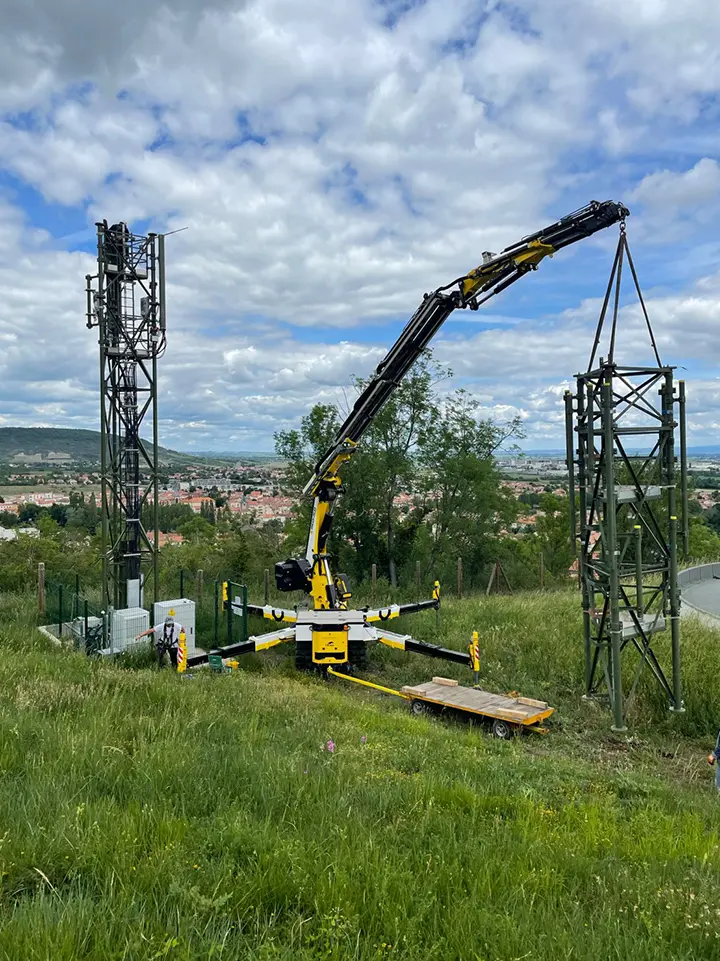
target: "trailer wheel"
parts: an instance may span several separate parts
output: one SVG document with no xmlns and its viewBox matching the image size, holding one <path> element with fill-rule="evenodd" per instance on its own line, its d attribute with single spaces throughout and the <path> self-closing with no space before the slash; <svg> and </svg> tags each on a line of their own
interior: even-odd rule
<svg viewBox="0 0 720 961">
<path fill-rule="evenodd" d="M 429 709 L 427 704 L 420 700 L 413 700 L 411 703 L 411 711 L 414 715 L 419 716 L 429 713 Z"/>
<path fill-rule="evenodd" d="M 515 732 L 513 726 L 504 720 L 498 718 L 493 721 L 492 728 L 492 732 L 495 737 L 502 740 L 509 740 L 514 736 Z"/>
</svg>

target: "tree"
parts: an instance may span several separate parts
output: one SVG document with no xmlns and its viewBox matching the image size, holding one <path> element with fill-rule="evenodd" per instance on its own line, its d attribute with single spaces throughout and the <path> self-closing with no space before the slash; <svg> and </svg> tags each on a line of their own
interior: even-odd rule
<svg viewBox="0 0 720 961">
<path fill-rule="evenodd" d="M 705 514 L 705 519 L 708 526 L 716 533 L 720 533 L 720 504 L 718 504 L 709 509 Z"/>
<path fill-rule="evenodd" d="M 209 499 L 204 501 L 201 505 L 200 516 L 206 520 L 211 525 L 215 525 L 216 520 L 215 511 L 215 504 L 213 500 Z"/>
<path fill-rule="evenodd" d="M 556 576 L 566 575 L 574 559 L 574 547 L 570 537 L 569 498 L 546 493 L 542 498 L 540 505 L 542 512 L 537 515 L 535 543 L 538 553 L 542 553 L 545 570 Z"/>
<path fill-rule="evenodd" d="M 158 509 L 158 523 L 160 531 L 167 533 L 177 531 L 186 523 L 196 516 L 191 506 L 186 503 L 161 504 Z M 154 517 L 151 505 L 145 504 L 142 511 L 142 521 L 146 530 L 152 530 L 154 526 Z"/>
<path fill-rule="evenodd" d="M 274 436 L 276 453 L 288 463 L 283 478 L 283 485 L 287 491 L 295 496 L 299 495 L 312 472 L 315 464 L 330 444 L 340 426 L 339 413 L 336 405 L 316 404 L 307 415 L 302 418 L 300 429 L 277 432 Z"/>
<path fill-rule="evenodd" d="M 391 584 L 397 586 L 398 571 L 421 557 L 437 573 L 448 569 L 462 552 L 469 574 L 473 566 L 478 570 L 491 558 L 490 539 L 515 515 L 516 502 L 502 486 L 493 455 L 510 437 L 522 435 L 518 420 L 501 425 L 479 418 L 479 404 L 462 390 L 441 401 L 436 385 L 448 372 L 434 364 L 429 353 L 422 357 L 366 432 L 351 461 L 345 465 L 342 476 L 345 493 L 338 503 L 328 549 L 335 557 L 335 567 L 359 579 L 368 576 L 373 562 L 386 571 Z M 276 452 L 288 462 L 284 483 L 285 489 L 297 497 L 313 471 L 314 464 L 327 449 L 339 429 L 340 415 L 333 405 L 316 405 L 296 430 L 276 434 Z M 286 526 L 286 545 L 293 554 L 304 549 L 311 506 L 304 500 Z M 400 494 L 409 495 L 402 507 L 397 503 Z"/>
<path fill-rule="evenodd" d="M 58 532 L 60 527 L 56 520 L 51 515 L 50 511 L 47 511 L 37 517 L 36 524 L 38 529 L 43 537 L 50 537 Z"/>
<path fill-rule="evenodd" d="M 302 419 L 300 428 L 276 433 L 274 437 L 276 453 L 287 462 L 283 478 L 283 489 L 290 495 L 298 499 L 292 518 L 286 524 L 286 547 L 290 553 L 297 553 L 305 548 L 311 513 L 309 499 L 301 497 L 303 489 L 314 468 L 315 464 L 330 444 L 340 425 L 338 409 L 333 405 L 316 404 Z"/>
<path fill-rule="evenodd" d="M 351 489 L 355 502 L 346 504 L 346 516 L 355 520 L 355 544 L 368 534 L 368 519 L 373 518 L 375 531 L 383 545 L 391 587 L 397 586 L 398 563 L 402 558 L 398 534 L 403 525 L 395 502 L 398 495 L 413 489 L 417 481 L 417 448 L 436 413 L 434 385 L 449 376 L 451 372 L 433 363 L 430 352 L 425 352 L 413 366 L 390 400 L 374 420 L 363 439 L 362 451 L 352 464 L 354 478 L 363 480 Z M 406 552 L 411 545 L 412 538 L 405 537 L 401 545 Z M 366 384 L 358 380 L 357 385 L 360 391 Z"/>
<path fill-rule="evenodd" d="M 214 526 L 201 516 L 196 516 L 180 528 L 180 532 L 188 543 L 194 543 L 213 540 L 215 536 L 215 531 Z"/>
<path fill-rule="evenodd" d="M 18 515 L 19 522 L 23 524 L 33 524 L 43 512 L 47 512 L 47 509 L 31 503 L 26 503 L 20 508 Z"/>
<path fill-rule="evenodd" d="M 49 513 L 50 517 L 57 523 L 59 527 L 65 527 L 67 523 L 67 509 L 64 505 L 54 504 L 50 508 Z"/>
<path fill-rule="evenodd" d="M 509 438 L 523 436 L 518 418 L 502 425 L 478 417 L 480 403 L 463 390 L 457 390 L 441 404 L 433 407 L 430 419 L 419 445 L 419 460 L 421 468 L 422 510 L 426 517 L 431 538 L 428 566 L 441 576 L 447 576 L 456 565 L 458 557 L 462 557 L 467 575 L 471 578 L 478 575 L 492 558 L 492 538 L 515 517 L 518 502 L 502 486 L 494 455 Z"/>
<path fill-rule="evenodd" d="M 74 492 L 70 494 L 69 505 L 66 510 L 65 519 L 65 526 L 74 529 L 79 529 L 94 535 L 100 524 L 100 511 L 96 503 L 95 493 L 91 493 L 86 503 L 83 493 Z"/>
<path fill-rule="evenodd" d="M 720 560 L 720 536 L 714 528 L 705 523 L 698 517 L 691 517 L 689 524 L 689 551 L 690 557 L 697 561 L 715 561 Z"/>
<path fill-rule="evenodd" d="M 396 587 L 400 553 L 407 545 L 397 539 L 402 522 L 395 500 L 398 494 L 414 485 L 417 471 L 415 452 L 419 438 L 428 421 L 433 403 L 433 383 L 447 374 L 425 354 L 417 363 L 367 430 L 358 449 L 343 471 L 344 494 L 338 505 L 328 549 L 338 554 L 341 569 L 349 568 L 356 577 L 366 575 L 373 561 L 386 567 L 391 584 Z M 340 415 L 335 405 L 316 405 L 302 421 L 300 429 L 276 434 L 276 452 L 288 462 L 284 486 L 297 497 L 313 471 L 314 465 L 331 443 L 340 426 Z M 304 502 L 287 528 L 290 542 L 295 550 L 304 545 L 310 514 L 310 505 Z M 367 382 L 357 379 L 355 388 L 361 393 Z"/>
</svg>

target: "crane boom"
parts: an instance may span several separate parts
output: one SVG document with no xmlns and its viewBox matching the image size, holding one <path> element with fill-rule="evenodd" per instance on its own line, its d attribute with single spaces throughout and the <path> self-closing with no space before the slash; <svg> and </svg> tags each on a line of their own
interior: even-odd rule
<svg viewBox="0 0 720 961">
<path fill-rule="evenodd" d="M 304 493 L 314 498 L 305 556 L 276 563 L 275 576 L 278 589 L 284 591 L 302 590 L 311 595 L 315 611 L 346 610 L 350 595 L 345 575 L 333 575 L 326 547 L 336 501 L 341 491 L 340 468 L 349 459 L 366 430 L 391 397 L 404 377 L 448 317 L 457 308 L 475 309 L 537 267 L 544 258 L 567 246 L 625 219 L 630 213 L 622 204 L 612 201 L 592 202 L 542 230 L 525 237 L 497 254 L 485 253 L 480 266 L 424 297 L 423 301 L 372 376 L 327 450 L 317 462 L 313 474 L 305 486 Z"/>
<path fill-rule="evenodd" d="M 363 390 L 329 448 L 316 464 L 314 473 L 304 488 L 304 494 L 314 494 L 338 456 L 351 451 L 392 395 L 405 375 L 455 308 L 477 309 L 480 304 L 504 290 L 531 270 L 536 269 L 541 260 L 559 250 L 620 221 L 630 214 L 622 204 L 611 201 L 601 202 L 593 201 L 544 229 L 523 238 L 496 255 L 484 254 L 484 262 L 471 272 L 426 296 Z"/>
</svg>

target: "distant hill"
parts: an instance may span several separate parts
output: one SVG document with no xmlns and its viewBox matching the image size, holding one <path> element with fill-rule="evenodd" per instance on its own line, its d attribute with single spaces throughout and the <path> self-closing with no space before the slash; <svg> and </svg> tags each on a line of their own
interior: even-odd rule
<svg viewBox="0 0 720 961">
<path fill-rule="evenodd" d="M 66 463 L 98 463 L 100 458 L 100 433 L 96 431 L 77 429 L 0 427 L 0 463 L 27 463 L 40 466 L 61 466 Z M 204 459 L 159 447 L 159 461 L 166 466 L 187 464 Z M 27 454 L 27 459 L 17 456 Z"/>
<path fill-rule="evenodd" d="M 268 452 L 263 452 L 240 450 L 231 451 L 229 450 L 220 450 L 218 451 L 201 451 L 193 452 L 193 456 L 218 460 L 238 462 L 246 464 L 269 465 L 282 464 L 286 463 L 276 455 Z"/>
</svg>

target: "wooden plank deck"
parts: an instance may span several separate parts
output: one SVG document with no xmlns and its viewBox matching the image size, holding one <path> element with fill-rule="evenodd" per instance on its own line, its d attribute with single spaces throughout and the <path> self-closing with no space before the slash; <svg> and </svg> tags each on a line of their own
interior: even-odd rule
<svg viewBox="0 0 720 961">
<path fill-rule="evenodd" d="M 403 694 L 415 699 L 427 701 L 460 710 L 506 720 L 525 725 L 532 724 L 545 719 L 554 712 L 554 708 L 549 707 L 546 702 L 537 701 L 527 698 L 515 698 L 460 686 L 450 686 L 445 683 L 438 683 L 433 680 L 416 686 L 406 686 L 401 689 Z"/>
</svg>

